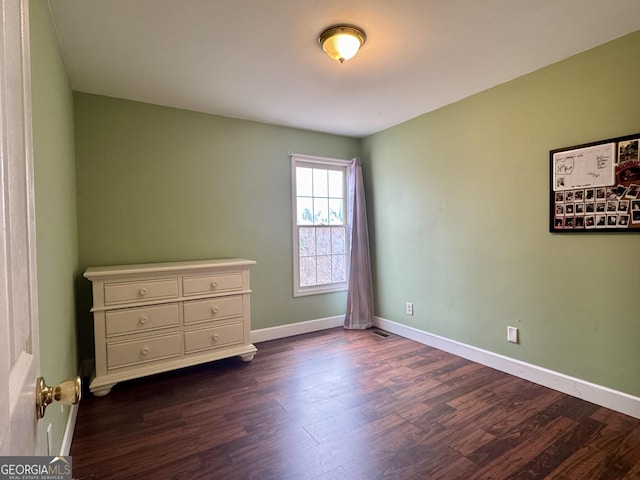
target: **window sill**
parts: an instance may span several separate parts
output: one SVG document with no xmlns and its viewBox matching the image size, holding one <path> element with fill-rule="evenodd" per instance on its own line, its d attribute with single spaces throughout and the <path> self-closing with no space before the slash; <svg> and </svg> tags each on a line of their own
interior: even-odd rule
<svg viewBox="0 0 640 480">
<path fill-rule="evenodd" d="M 340 292 L 347 291 L 348 287 L 346 283 L 334 284 L 327 286 L 315 286 L 294 288 L 293 296 L 298 297 L 323 294 Z"/>
</svg>

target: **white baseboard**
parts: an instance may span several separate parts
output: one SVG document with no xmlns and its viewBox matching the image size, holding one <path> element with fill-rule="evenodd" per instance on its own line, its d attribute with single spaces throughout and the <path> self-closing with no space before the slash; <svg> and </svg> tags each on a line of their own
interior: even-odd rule
<svg viewBox="0 0 640 480">
<path fill-rule="evenodd" d="M 60 448 L 59 456 L 68 456 L 69 454 L 73 439 L 77 417 L 79 409 L 79 403 L 77 404 L 70 405 L 70 409 L 65 428 Z M 87 376 L 88 377 L 93 370 L 94 366 L 94 360 L 86 360 L 80 363 L 78 370 L 78 374 L 83 382 Z"/>
<path fill-rule="evenodd" d="M 338 327 L 343 326 L 345 315 L 330 317 L 302 322 L 293 324 L 278 326 L 251 331 L 251 339 L 252 343 L 256 343 L 283 338 Z"/>
<path fill-rule="evenodd" d="M 623 392 L 618 391 L 557 372 L 458 342 L 375 316 L 375 325 L 382 329 L 398 335 L 456 355 L 481 364 L 530 381 L 636 418 L 640 418 L 640 398 Z"/>
<path fill-rule="evenodd" d="M 78 413 L 79 404 L 73 404 L 75 405 L 70 405 L 70 409 L 60 449 L 59 456 L 68 456 L 70 451 Z"/>
</svg>

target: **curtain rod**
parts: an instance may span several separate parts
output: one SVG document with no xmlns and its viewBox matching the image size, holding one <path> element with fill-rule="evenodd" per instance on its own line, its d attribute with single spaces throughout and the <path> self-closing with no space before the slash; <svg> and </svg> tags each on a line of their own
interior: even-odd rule
<svg viewBox="0 0 640 480">
<path fill-rule="evenodd" d="M 330 162 L 349 163 L 354 159 L 343 159 L 328 157 L 317 156 L 315 155 L 302 154 L 291 151 L 289 151 L 288 154 L 289 157 L 298 156 L 302 158 L 302 159 L 326 161 Z M 360 164 L 360 157 L 353 157 L 357 159 L 358 164 Z"/>
</svg>

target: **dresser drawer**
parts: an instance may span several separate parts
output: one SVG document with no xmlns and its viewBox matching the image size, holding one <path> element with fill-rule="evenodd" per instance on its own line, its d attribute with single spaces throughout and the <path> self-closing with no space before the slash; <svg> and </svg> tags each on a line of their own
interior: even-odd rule
<svg viewBox="0 0 640 480">
<path fill-rule="evenodd" d="M 242 277 L 240 273 L 233 273 L 235 274 L 183 277 L 183 292 L 185 296 L 190 295 L 201 295 L 220 292 L 225 293 L 237 291 L 242 291 Z"/>
<path fill-rule="evenodd" d="M 106 333 L 107 337 L 123 334 L 152 330 L 162 328 L 175 327 L 179 327 L 179 306 L 176 302 L 171 304 L 127 309 L 123 310 L 114 310 L 106 312 Z"/>
<path fill-rule="evenodd" d="M 107 368 L 110 369 L 127 366 L 180 355 L 180 334 L 176 333 L 170 335 L 156 336 L 129 342 L 114 343 L 107 345 Z"/>
<path fill-rule="evenodd" d="M 170 278 L 168 279 L 151 280 L 134 282 L 106 283 L 104 286 L 104 299 L 106 305 L 118 304 L 136 302 L 178 297 L 178 278 Z"/>
<path fill-rule="evenodd" d="M 223 319 L 241 316 L 243 312 L 243 305 L 242 296 L 238 295 L 236 296 L 215 298 L 211 299 L 189 301 L 184 303 L 184 321 L 185 325 L 200 322 Z"/>
<path fill-rule="evenodd" d="M 243 343 L 243 327 L 242 323 L 234 324 L 195 330 L 185 332 L 185 353 L 191 353 L 197 351 L 216 348 Z"/>
</svg>

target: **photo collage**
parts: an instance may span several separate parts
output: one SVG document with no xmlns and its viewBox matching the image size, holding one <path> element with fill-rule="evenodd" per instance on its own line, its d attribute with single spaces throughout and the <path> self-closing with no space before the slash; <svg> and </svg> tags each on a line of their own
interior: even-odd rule
<svg viewBox="0 0 640 480">
<path fill-rule="evenodd" d="M 609 231 L 640 231 L 640 165 L 639 150 L 640 136 L 637 138 L 627 139 L 616 142 L 615 160 L 615 175 L 613 184 L 608 186 L 596 185 L 583 188 L 558 189 L 552 192 L 552 220 L 551 231 L 597 230 L 601 229 Z"/>
</svg>

